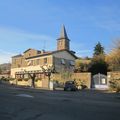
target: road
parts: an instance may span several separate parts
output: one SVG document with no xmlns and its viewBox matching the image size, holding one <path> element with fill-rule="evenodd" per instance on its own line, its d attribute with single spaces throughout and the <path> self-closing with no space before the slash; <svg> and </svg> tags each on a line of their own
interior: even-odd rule
<svg viewBox="0 0 120 120">
<path fill-rule="evenodd" d="M 120 94 L 116 94 L 108 93 L 92 90 L 87 90 L 74 92 L 58 91 L 50 91 L 30 89 L 20 88 L 13 87 L 0 85 L 0 120 L 120 120 Z"/>
</svg>

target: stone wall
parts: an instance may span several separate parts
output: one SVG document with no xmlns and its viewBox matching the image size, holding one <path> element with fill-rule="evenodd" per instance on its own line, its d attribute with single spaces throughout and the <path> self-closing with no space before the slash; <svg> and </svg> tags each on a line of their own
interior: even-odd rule
<svg viewBox="0 0 120 120">
<path fill-rule="evenodd" d="M 60 74 L 56 74 L 58 73 L 52 74 L 51 79 L 53 81 L 57 81 L 57 82 L 61 84 L 59 85 L 64 85 L 64 84 L 66 81 L 75 80 L 79 87 L 81 84 L 88 86 L 86 87 L 89 88 L 91 87 L 91 73 L 86 72 L 84 73 L 74 73 L 68 74 L 66 71 L 64 75 L 62 74 L 64 73 Z M 44 75 L 43 75 L 41 79 L 36 81 L 35 82 L 35 86 L 37 87 L 48 88 L 48 77 Z M 25 79 L 21 80 L 22 79 L 18 80 L 14 79 L 16 80 L 10 81 L 11 84 L 15 84 L 23 86 L 31 86 L 31 82 L 30 78 L 29 80 L 23 80 Z"/>
<path fill-rule="evenodd" d="M 120 82 L 120 71 L 111 71 L 113 72 L 108 72 L 107 75 L 108 85 L 109 83 L 109 81 L 115 80 L 119 80 Z"/>
<path fill-rule="evenodd" d="M 87 86 L 87 88 L 90 88 L 91 86 L 91 73 L 87 72 L 83 73 L 73 73 L 64 79 L 64 77 L 60 74 L 54 74 L 52 79 L 55 81 L 59 82 L 60 83 L 65 83 L 67 81 L 71 80 L 75 80 L 79 86 L 80 85 L 82 84 Z"/>
<path fill-rule="evenodd" d="M 91 87 L 91 73 L 87 72 L 83 72 L 85 73 L 75 73 L 72 75 L 72 79 L 76 81 L 78 81 L 76 82 L 80 85 L 81 84 L 88 86 L 86 87 L 89 88 Z"/>
<path fill-rule="evenodd" d="M 27 80 L 28 81 L 24 80 L 24 79 L 19 81 L 19 80 L 16 79 L 14 80 L 9 81 L 10 84 L 14 84 L 20 86 L 31 86 L 31 79 Z M 35 82 L 35 87 L 40 88 L 40 87 L 44 87 L 45 88 L 44 84 L 43 86 L 43 81 L 42 80 L 38 80 L 36 81 Z M 48 84 L 47 81 L 46 84 Z"/>
<path fill-rule="evenodd" d="M 108 79 L 109 77 L 109 80 L 116 79 L 120 79 L 120 71 L 114 71 L 112 72 L 108 72 L 107 75 Z"/>
</svg>

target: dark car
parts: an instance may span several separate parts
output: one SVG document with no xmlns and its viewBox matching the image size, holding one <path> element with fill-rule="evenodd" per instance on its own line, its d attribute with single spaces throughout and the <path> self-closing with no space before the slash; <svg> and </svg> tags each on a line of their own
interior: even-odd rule
<svg viewBox="0 0 120 120">
<path fill-rule="evenodd" d="M 65 83 L 64 90 L 65 91 L 76 91 L 77 89 L 77 87 L 74 81 L 68 81 Z"/>
</svg>

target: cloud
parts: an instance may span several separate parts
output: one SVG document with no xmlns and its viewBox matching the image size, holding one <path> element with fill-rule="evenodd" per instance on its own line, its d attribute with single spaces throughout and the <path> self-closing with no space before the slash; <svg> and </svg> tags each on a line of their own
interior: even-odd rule
<svg viewBox="0 0 120 120">
<path fill-rule="evenodd" d="M 107 30 L 110 31 L 120 31 L 120 23 L 115 20 L 111 20 L 97 21 L 96 19 L 96 24 L 97 26 Z"/>
<path fill-rule="evenodd" d="M 0 27 L 0 49 L 1 47 L 0 52 L 0 64 L 3 63 L 7 62 L 11 62 L 11 56 L 18 54 L 28 48 L 33 47 L 31 48 L 35 48 L 37 49 L 38 47 L 43 48 L 43 44 L 46 48 L 47 44 L 49 44 L 50 44 L 50 46 L 52 45 L 49 43 L 53 43 L 50 41 L 52 41 L 55 39 L 50 36 L 46 35 L 42 35 L 30 33 L 24 31 L 19 29 L 6 27 Z M 46 45 L 46 46 L 44 45 L 45 43 Z M 17 52 L 14 52 L 15 51 Z"/>
<path fill-rule="evenodd" d="M 4 27 L 0 27 L 0 39 L 2 40 L 13 41 L 17 41 L 21 40 L 19 41 L 32 40 L 36 40 L 34 41 L 39 40 L 45 40 L 49 41 L 53 40 L 53 38 L 47 35 L 42 35 L 30 33 L 27 32 L 19 29 L 13 28 Z"/>
<path fill-rule="evenodd" d="M 96 11 L 91 15 L 92 14 L 88 15 L 88 16 L 91 21 L 95 24 L 95 26 L 105 29 L 109 31 L 120 31 L 120 17 L 118 17 L 120 13 L 119 8 L 120 7 L 116 5 L 113 5 L 109 6 L 98 6 L 96 7 Z"/>
<path fill-rule="evenodd" d="M 37 49 L 42 48 L 40 49 L 46 48 L 44 47 L 50 46 L 51 50 L 52 49 L 54 45 L 51 44 L 53 44 L 53 40 L 56 40 L 50 36 L 46 35 L 36 34 L 30 33 L 19 29 L 6 27 L 0 27 L 0 65 L 1 63 L 10 62 L 11 56 L 21 53 L 26 49 L 31 48 L 31 47 Z"/>
<path fill-rule="evenodd" d="M 5 63 L 10 63 L 11 61 L 11 56 L 13 56 L 17 53 L 11 53 L 0 49 L 0 64 Z"/>
</svg>

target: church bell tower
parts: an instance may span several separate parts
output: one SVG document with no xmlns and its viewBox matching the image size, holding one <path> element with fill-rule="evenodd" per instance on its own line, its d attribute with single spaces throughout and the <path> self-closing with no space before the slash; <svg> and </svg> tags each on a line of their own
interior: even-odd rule
<svg viewBox="0 0 120 120">
<path fill-rule="evenodd" d="M 69 41 L 70 43 L 70 41 L 67 35 L 66 30 L 64 25 L 63 24 L 60 34 L 60 36 L 57 40 L 57 50 L 70 50 Z"/>
</svg>

